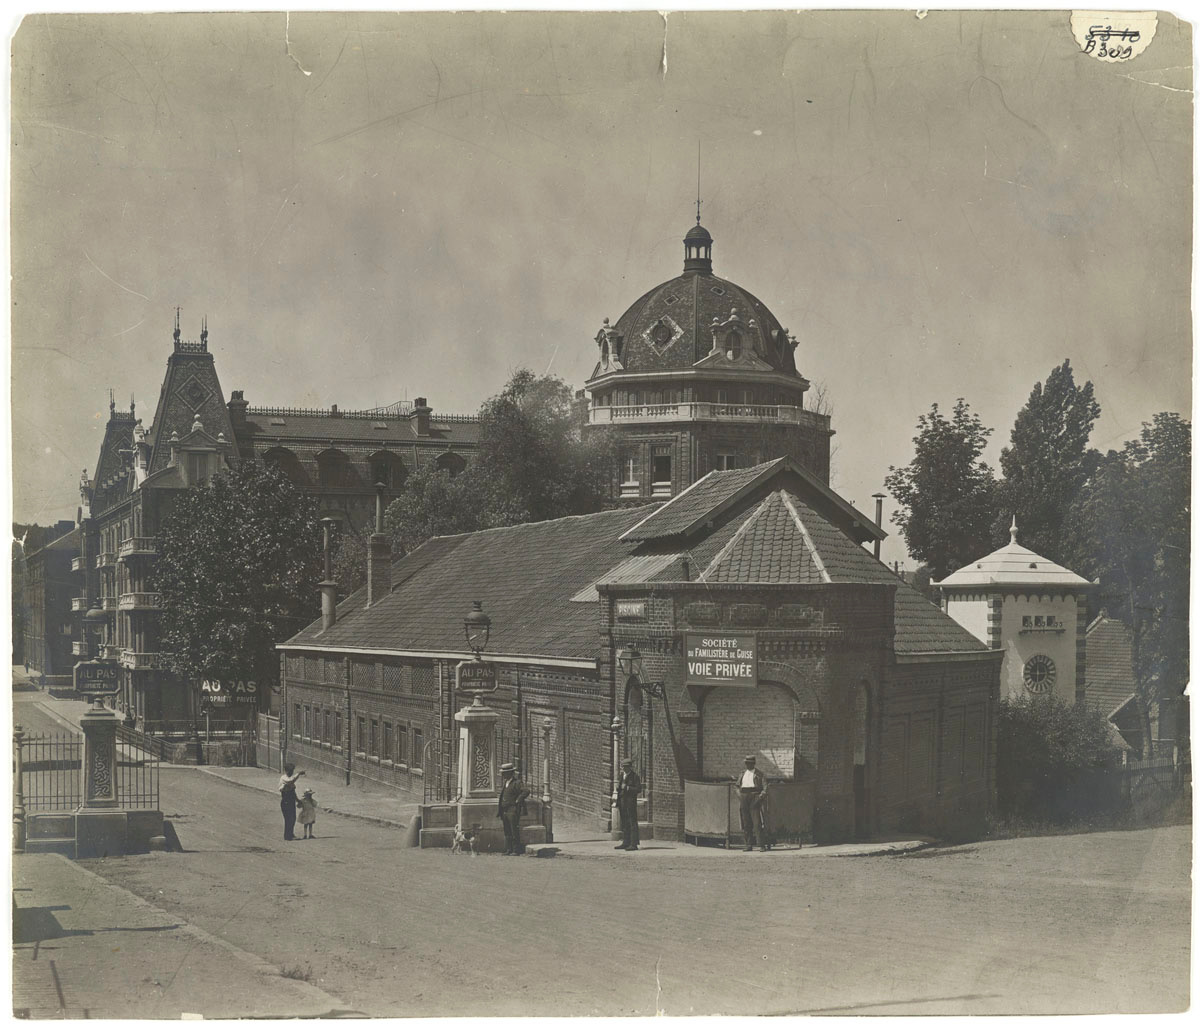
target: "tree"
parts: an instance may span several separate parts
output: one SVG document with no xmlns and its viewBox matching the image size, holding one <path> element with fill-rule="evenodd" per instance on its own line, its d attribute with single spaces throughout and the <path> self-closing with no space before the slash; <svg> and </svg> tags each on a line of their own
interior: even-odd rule
<svg viewBox="0 0 1200 1026">
<path fill-rule="evenodd" d="M 1100 591 L 1111 604 L 1109 611 L 1126 619 L 1131 631 L 1134 683 L 1143 730 L 1151 755 L 1150 710 L 1177 701 L 1189 678 L 1188 626 L 1190 571 L 1190 486 L 1191 452 L 1190 423 L 1174 413 L 1160 413 L 1143 426 L 1139 438 L 1126 443 L 1120 452 L 1110 450 L 1070 511 L 1069 522 L 1078 539 L 1075 555 L 1081 570 L 1100 579 Z"/>
<path fill-rule="evenodd" d="M 318 606 L 316 585 L 322 573 L 322 536 L 315 501 L 299 492 L 277 468 L 247 462 L 181 494 L 160 528 L 160 555 L 155 568 L 156 589 L 162 594 L 162 641 L 174 670 L 184 676 L 257 681 L 260 695 L 278 679 L 278 656 L 274 646 L 310 622 Z"/>
<path fill-rule="evenodd" d="M 604 507 L 612 464 L 613 443 L 605 432 L 591 432 L 584 441 L 577 428 L 572 392 L 563 380 L 519 369 L 499 394 L 485 401 L 480 411 L 479 451 L 465 470 L 457 475 L 424 467 L 407 479 L 405 492 L 388 507 L 387 522 L 400 551 L 408 551 L 428 537 L 594 512 Z"/>
<path fill-rule="evenodd" d="M 987 551 L 995 511 L 993 470 L 980 458 L 992 429 L 985 427 L 962 398 L 957 399 L 951 419 L 942 415 L 936 402 L 929 413 L 919 416 L 913 461 L 903 468 L 890 467 L 885 484 L 898 505 L 891 519 L 901 528 L 910 556 L 926 565 L 937 581 Z"/>
<path fill-rule="evenodd" d="M 332 550 L 332 577 L 337 582 L 340 594 L 344 596 L 352 593 L 366 584 L 367 576 L 368 543 L 351 525 L 342 525 L 331 544 Z"/>
<path fill-rule="evenodd" d="M 1025 406 L 1018 413 L 1010 437 L 1010 445 L 1001 450 L 1000 463 L 1004 475 L 996 490 L 997 515 L 992 528 L 992 540 L 997 545 L 1007 542 L 1012 517 L 1016 515 L 1022 544 L 1052 561 L 1065 562 L 1073 544 L 1064 530 L 1068 511 L 1099 463 L 1100 454 L 1088 445 L 1092 427 L 1101 412 L 1090 381 L 1077 386 L 1068 359 L 1052 370 L 1045 382 L 1036 383 Z"/>
</svg>

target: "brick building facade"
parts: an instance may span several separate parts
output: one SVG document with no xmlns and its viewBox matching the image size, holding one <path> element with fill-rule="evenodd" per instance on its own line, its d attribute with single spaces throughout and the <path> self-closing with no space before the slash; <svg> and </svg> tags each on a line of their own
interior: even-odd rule
<svg viewBox="0 0 1200 1026">
<path fill-rule="evenodd" d="M 684 273 L 643 294 L 611 327 L 607 318 L 595 339 L 600 358 L 585 387 L 591 397 L 582 413 L 585 431 L 609 430 L 617 434 L 618 464 L 611 483 L 612 498 L 632 503 L 674 496 L 710 471 L 752 466 L 786 454 L 827 484 L 830 470 L 830 417 L 804 407 L 809 383 L 795 368 L 796 341 L 759 299 L 742 287 L 712 274 L 712 238 L 698 222 L 684 237 Z"/>
<path fill-rule="evenodd" d="M 454 688 L 454 666 L 467 656 L 461 621 L 474 599 L 481 600 L 494 625 L 485 657 L 497 666 L 499 688 L 486 702 L 500 713 L 505 757 L 521 760 L 532 783 L 539 781 L 547 725 L 554 808 L 599 823 L 607 819 L 614 757 L 632 757 L 647 785 L 640 816 L 657 836 L 680 837 L 686 826 L 686 781 L 728 781 L 748 751 L 789 795 L 806 837 L 825 840 L 911 829 L 946 834 L 977 828 L 989 808 L 993 784 L 993 707 L 999 689 L 999 659 L 862 548 L 879 529 L 791 458 L 740 471 L 711 473 L 671 502 L 432 540 L 389 567 L 389 583 L 372 597 L 363 589 L 281 647 L 284 697 L 280 756 L 347 781 L 371 779 L 450 799 L 458 740 L 453 714 L 469 700 Z M 697 631 L 752 636 L 759 665 L 750 687 L 708 686 L 689 680 L 684 647 Z M 618 670 L 618 653 L 633 646 L 642 654 L 637 677 Z M 424 750 L 418 763 L 415 738 L 418 729 Z"/>
<path fill-rule="evenodd" d="M 82 572 L 83 562 L 80 556 L 80 533 L 76 522 L 65 520 L 47 528 L 32 527 L 27 537 L 19 542 L 19 566 L 14 566 L 14 576 L 21 574 L 20 588 L 14 579 L 13 600 L 20 603 L 20 655 L 25 667 L 36 677 L 55 679 L 59 684 L 69 682 L 74 664 L 84 651 L 72 605 L 78 606 L 78 575 Z"/>
</svg>

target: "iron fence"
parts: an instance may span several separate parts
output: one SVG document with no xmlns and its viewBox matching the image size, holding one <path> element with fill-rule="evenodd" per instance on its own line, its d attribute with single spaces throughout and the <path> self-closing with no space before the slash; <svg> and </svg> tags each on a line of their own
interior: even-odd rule
<svg viewBox="0 0 1200 1026">
<path fill-rule="evenodd" d="M 26 812 L 40 812 L 77 809 L 82 803 L 82 762 L 84 751 L 84 739 L 80 734 L 68 733 L 23 734 L 19 741 L 18 764 L 20 768 L 19 792 Z M 117 799 L 120 808 L 159 808 L 159 759 L 143 751 L 128 739 L 118 736 L 116 746 Z"/>
<path fill-rule="evenodd" d="M 546 738 L 539 732 L 530 732 L 519 738 L 514 732 L 497 729 L 494 736 L 496 767 L 511 762 L 517 767 L 526 785 L 537 798 L 549 793 L 549 782 L 543 778 L 548 751 Z M 459 757 L 458 737 L 446 739 L 433 738 L 425 744 L 422 759 L 424 804 L 436 804 L 454 801 L 459 797 L 457 783 Z"/>
</svg>

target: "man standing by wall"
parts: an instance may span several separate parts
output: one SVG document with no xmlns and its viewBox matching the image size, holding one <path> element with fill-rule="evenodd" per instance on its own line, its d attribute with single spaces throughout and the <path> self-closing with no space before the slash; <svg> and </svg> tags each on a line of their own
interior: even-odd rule
<svg viewBox="0 0 1200 1026">
<path fill-rule="evenodd" d="M 499 795 L 499 815 L 502 821 L 505 837 L 505 846 L 504 855 L 518 855 L 524 853 L 524 846 L 521 842 L 520 833 L 520 820 L 524 805 L 529 793 L 515 774 L 515 766 L 511 763 L 504 763 L 501 767 L 502 782 Z"/>
<path fill-rule="evenodd" d="M 622 843 L 616 846 L 618 850 L 636 851 L 639 846 L 639 837 L 637 807 L 637 801 L 642 789 L 642 783 L 639 776 L 633 768 L 633 761 L 627 758 L 622 761 L 622 768 L 617 789 L 617 802 L 621 825 Z"/>
<path fill-rule="evenodd" d="M 739 777 L 739 800 L 742 831 L 745 839 L 745 851 L 752 851 L 756 837 L 761 851 L 767 851 L 765 818 L 766 782 L 764 774 L 756 768 L 756 758 L 748 755 L 745 759 L 745 768 Z"/>
</svg>

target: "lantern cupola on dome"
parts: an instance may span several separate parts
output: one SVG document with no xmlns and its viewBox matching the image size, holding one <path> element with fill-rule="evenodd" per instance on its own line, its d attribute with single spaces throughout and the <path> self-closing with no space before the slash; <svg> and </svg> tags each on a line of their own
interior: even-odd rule
<svg viewBox="0 0 1200 1026">
<path fill-rule="evenodd" d="M 711 254 L 713 239 L 709 232 L 701 225 L 697 215 L 697 224 L 686 233 L 684 240 L 685 251 L 684 273 L 712 274 Z"/>
</svg>

